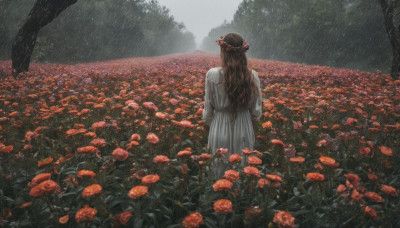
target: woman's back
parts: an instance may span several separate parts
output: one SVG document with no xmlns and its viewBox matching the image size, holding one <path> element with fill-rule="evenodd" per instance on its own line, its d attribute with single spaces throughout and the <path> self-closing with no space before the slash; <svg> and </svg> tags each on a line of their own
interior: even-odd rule
<svg viewBox="0 0 400 228">
<path fill-rule="evenodd" d="M 209 70 L 206 76 L 205 101 L 205 105 L 203 113 L 203 118 L 206 123 L 210 125 L 209 138 L 208 144 L 214 154 L 218 148 L 227 148 L 230 155 L 232 153 L 242 154 L 241 150 L 245 148 L 253 149 L 255 139 L 252 121 L 256 121 L 260 118 L 262 111 L 262 107 L 260 86 L 260 82 L 256 72 L 252 70 L 252 76 L 257 88 L 254 95 L 254 102 L 250 103 L 249 107 L 236 112 L 236 116 L 232 122 L 232 116 L 229 109 L 230 105 L 230 101 L 225 91 L 224 77 L 223 76 L 224 73 L 220 66 Z M 226 159 L 214 167 L 214 178 L 220 178 L 223 176 L 223 172 L 227 169 L 229 165 Z"/>
</svg>

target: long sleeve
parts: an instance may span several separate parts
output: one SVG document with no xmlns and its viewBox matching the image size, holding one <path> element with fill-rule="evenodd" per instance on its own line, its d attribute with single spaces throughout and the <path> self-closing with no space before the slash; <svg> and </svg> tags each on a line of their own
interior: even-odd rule
<svg viewBox="0 0 400 228">
<path fill-rule="evenodd" d="M 212 98 L 212 96 L 211 91 L 212 93 L 211 84 L 212 83 L 209 79 L 210 72 L 208 72 L 206 76 L 205 89 L 205 96 L 204 107 L 202 115 L 202 119 L 204 120 L 206 124 L 210 125 L 212 121 L 214 113 L 214 107 L 211 100 Z"/>
<path fill-rule="evenodd" d="M 256 84 L 257 90 L 256 88 L 255 98 L 254 102 L 250 109 L 251 119 L 254 121 L 258 121 L 260 118 L 262 114 L 262 101 L 261 94 L 260 81 L 257 72 L 253 71 L 253 73 Z"/>
</svg>

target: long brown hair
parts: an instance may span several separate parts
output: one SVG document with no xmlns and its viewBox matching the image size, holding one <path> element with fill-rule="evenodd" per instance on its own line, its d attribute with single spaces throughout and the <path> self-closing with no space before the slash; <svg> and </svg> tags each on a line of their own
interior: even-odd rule
<svg viewBox="0 0 400 228">
<path fill-rule="evenodd" d="M 236 117 L 236 113 L 241 110 L 249 108 L 254 100 L 254 93 L 256 89 L 256 85 L 253 78 L 252 73 L 248 66 L 247 57 L 244 50 L 240 48 L 232 50 L 228 50 L 228 49 L 221 46 L 221 62 L 224 77 L 225 91 L 227 95 L 230 102 L 229 110 L 233 121 Z M 224 36 L 223 41 L 227 44 L 233 47 L 242 47 L 244 40 L 241 35 L 234 33 L 230 33 Z"/>
</svg>

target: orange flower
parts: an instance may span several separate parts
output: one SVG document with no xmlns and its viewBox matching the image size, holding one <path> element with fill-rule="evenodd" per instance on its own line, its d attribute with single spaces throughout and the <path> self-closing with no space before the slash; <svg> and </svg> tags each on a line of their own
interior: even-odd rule
<svg viewBox="0 0 400 228">
<path fill-rule="evenodd" d="M 387 185 L 382 185 L 381 187 L 381 191 L 385 193 L 394 197 L 397 197 L 399 192 L 399 191 L 392 187 Z"/>
<path fill-rule="evenodd" d="M 372 208 L 368 206 L 366 206 L 364 210 L 364 213 L 372 218 L 376 220 L 378 217 L 377 212 Z"/>
<path fill-rule="evenodd" d="M 258 165 L 262 164 L 262 160 L 255 156 L 249 156 L 247 160 L 249 164 L 254 165 Z"/>
<path fill-rule="evenodd" d="M 225 170 L 224 177 L 228 180 L 234 182 L 238 180 L 239 178 L 239 173 L 237 171 L 233 170 L 227 170 L 226 172 Z"/>
<path fill-rule="evenodd" d="M 59 185 L 55 182 L 51 180 L 45 180 L 31 189 L 30 191 L 30 195 L 33 197 L 37 197 L 41 196 L 45 193 L 53 193 L 57 194 L 59 193 L 61 189 Z"/>
<path fill-rule="evenodd" d="M 321 162 L 322 163 L 327 166 L 332 167 L 337 167 L 338 165 L 338 164 L 335 160 L 335 159 L 329 157 L 323 156 L 322 155 L 319 159 Z"/>
<path fill-rule="evenodd" d="M 266 129 L 272 128 L 272 125 L 271 121 L 266 121 L 268 122 L 264 122 L 262 125 L 263 128 L 268 128 Z"/>
<path fill-rule="evenodd" d="M 97 129 L 105 128 L 106 126 L 106 122 L 104 121 L 98 121 L 100 122 L 96 122 L 92 124 L 91 128 L 94 130 L 99 130 Z"/>
<path fill-rule="evenodd" d="M 142 104 L 146 109 L 154 111 L 158 111 L 158 109 L 154 104 L 153 102 L 145 102 Z"/>
<path fill-rule="evenodd" d="M 386 146 L 382 146 L 381 145 L 380 150 L 384 155 L 388 156 L 392 156 L 392 152 L 391 148 L 390 148 Z"/>
<path fill-rule="evenodd" d="M 382 202 L 384 201 L 382 197 L 378 194 L 374 192 L 367 192 L 363 195 L 367 198 L 372 201 L 377 202 Z"/>
<path fill-rule="evenodd" d="M 41 173 L 37 175 L 36 175 L 29 184 L 29 187 L 33 187 L 40 183 L 41 182 L 45 180 L 46 180 L 50 179 L 51 175 L 51 173 Z"/>
<path fill-rule="evenodd" d="M 307 179 L 312 182 L 319 182 L 324 180 L 324 175 L 323 175 L 319 173 L 307 173 Z"/>
<path fill-rule="evenodd" d="M 266 186 L 270 186 L 271 183 L 268 179 L 262 178 L 258 180 L 258 183 L 257 183 L 259 187 L 263 189 L 265 185 Z"/>
<path fill-rule="evenodd" d="M 156 155 L 158 156 L 154 157 L 153 162 L 156 163 L 169 163 L 169 161 L 170 161 L 168 157 L 163 155 Z"/>
<path fill-rule="evenodd" d="M 210 159 L 211 158 L 211 154 L 203 153 L 200 155 L 201 159 L 206 160 Z"/>
<path fill-rule="evenodd" d="M 97 139 L 93 139 L 90 143 L 92 145 L 96 147 L 102 147 L 106 145 L 106 141 L 105 140 L 100 138 L 95 138 Z"/>
<path fill-rule="evenodd" d="M 361 201 L 364 195 L 360 193 L 355 189 L 354 188 L 351 195 L 352 201 L 353 202 L 357 200 L 360 204 L 361 202 Z"/>
<path fill-rule="evenodd" d="M 342 184 L 341 184 L 337 187 L 336 191 L 337 193 L 341 193 L 345 191 L 346 190 L 347 190 L 346 186 Z"/>
<path fill-rule="evenodd" d="M 90 170 L 79 170 L 77 173 L 77 177 L 81 178 L 86 177 L 90 177 L 92 178 L 96 176 L 96 173 Z"/>
<path fill-rule="evenodd" d="M 241 159 L 241 155 L 237 154 L 232 154 L 229 158 L 229 163 L 240 163 L 242 158 Z"/>
<path fill-rule="evenodd" d="M 372 173 L 369 173 L 368 175 L 368 179 L 372 181 L 378 181 L 379 177 L 378 179 L 378 176 Z"/>
<path fill-rule="evenodd" d="M 186 216 L 182 222 L 182 226 L 185 228 L 196 228 L 200 226 L 200 225 L 205 223 L 204 222 L 202 215 L 198 212 L 193 212 Z"/>
<path fill-rule="evenodd" d="M 281 182 L 282 180 L 283 179 L 279 176 L 274 174 L 266 174 L 266 178 L 271 179 L 269 180 Z"/>
<path fill-rule="evenodd" d="M 97 212 L 97 210 L 88 206 L 89 205 L 85 205 L 84 208 L 79 209 L 75 215 L 75 219 L 78 223 L 80 222 L 92 220 L 96 216 Z"/>
<path fill-rule="evenodd" d="M 152 144 L 156 144 L 159 143 L 159 138 L 153 133 L 148 133 L 147 137 L 146 138 L 148 142 L 148 143 Z"/>
<path fill-rule="evenodd" d="M 283 211 L 279 211 L 274 214 L 273 222 L 275 222 L 278 226 L 280 228 L 289 228 L 287 227 L 293 228 L 294 226 L 295 219 L 289 212 Z"/>
<path fill-rule="evenodd" d="M 245 214 L 245 218 L 248 220 L 250 220 L 254 218 L 259 216 L 261 214 L 262 210 L 257 206 L 251 206 L 247 208 Z"/>
<path fill-rule="evenodd" d="M 124 225 L 127 224 L 130 219 L 133 215 L 134 214 L 130 211 L 126 211 L 122 212 L 119 216 L 119 222 Z"/>
<path fill-rule="evenodd" d="M 2 147 L 0 147 L 0 152 L 11 153 L 9 152 L 13 151 L 14 146 L 12 145 L 4 146 L 4 143 Z"/>
<path fill-rule="evenodd" d="M 52 157 L 47 157 L 49 158 L 46 158 L 40 161 L 38 161 L 38 167 L 41 167 L 49 164 L 52 163 L 53 159 Z"/>
<path fill-rule="evenodd" d="M 221 180 L 217 180 L 213 185 L 214 192 L 215 191 L 226 191 L 231 189 L 233 185 L 233 183 L 228 180 L 224 179 L 219 179 Z"/>
<path fill-rule="evenodd" d="M 82 192 L 82 196 L 83 198 L 87 198 L 91 197 L 95 195 L 98 195 L 102 193 L 102 187 L 98 184 L 92 184 L 94 185 L 87 186 Z"/>
<path fill-rule="evenodd" d="M 245 167 L 243 171 L 244 171 L 244 173 L 248 176 L 253 176 L 260 177 L 260 173 L 258 169 L 256 167 L 248 166 L 246 167 Z"/>
<path fill-rule="evenodd" d="M 147 194 L 148 192 L 148 188 L 147 186 L 143 186 L 139 185 L 140 186 L 136 186 L 132 187 L 130 191 L 129 192 L 129 197 L 132 199 L 136 199 L 142 196 Z"/>
<path fill-rule="evenodd" d="M 290 160 L 290 162 L 295 163 L 301 164 L 302 163 L 306 160 L 305 159 L 304 157 L 291 157 Z"/>
<path fill-rule="evenodd" d="M 69 219 L 69 215 L 66 215 L 59 218 L 59 223 L 62 224 L 66 224 L 67 223 Z"/>
<path fill-rule="evenodd" d="M 272 139 L 271 142 L 273 144 L 277 146 L 284 147 L 285 147 L 285 144 L 280 140 L 276 139 Z"/>
<path fill-rule="evenodd" d="M 190 128 L 189 129 L 193 127 L 195 126 L 192 124 L 193 123 L 187 120 L 183 120 L 179 122 L 174 120 L 171 120 L 172 123 L 179 126 L 186 128 Z"/>
<path fill-rule="evenodd" d="M 87 146 L 85 147 L 81 147 L 77 149 L 77 152 L 80 153 L 84 153 L 91 154 L 99 151 L 98 150 L 96 147 L 92 146 Z"/>
<path fill-rule="evenodd" d="M 192 152 L 188 150 L 185 150 L 178 152 L 177 156 L 179 157 L 190 156 L 192 155 Z"/>
<path fill-rule="evenodd" d="M 130 141 L 140 141 L 141 139 L 140 135 L 135 133 L 136 134 L 132 134 L 129 140 Z"/>
<path fill-rule="evenodd" d="M 112 154 L 116 160 L 121 161 L 122 161 L 126 160 L 129 155 L 129 153 L 125 150 L 121 148 L 118 148 L 113 150 Z"/>
<path fill-rule="evenodd" d="M 163 119 L 165 119 L 167 116 L 167 114 L 162 112 L 156 112 L 155 116 L 158 118 Z"/>
<path fill-rule="evenodd" d="M 369 155 L 371 151 L 369 147 L 367 147 L 359 149 L 359 151 L 360 155 L 364 156 L 368 156 Z"/>
<path fill-rule="evenodd" d="M 214 211 L 218 213 L 230 213 L 232 210 L 232 202 L 229 200 L 225 199 L 221 199 L 217 201 L 216 201 L 213 206 Z"/>
<path fill-rule="evenodd" d="M 142 179 L 142 183 L 147 184 L 152 184 L 158 182 L 160 178 L 159 175 L 155 174 L 156 175 L 147 175 L 143 177 L 142 177 L 141 181 Z"/>
</svg>

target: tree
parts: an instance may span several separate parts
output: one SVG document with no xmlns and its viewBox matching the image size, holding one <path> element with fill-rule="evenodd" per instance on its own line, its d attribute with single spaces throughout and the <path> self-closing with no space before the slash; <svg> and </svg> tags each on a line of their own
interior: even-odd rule
<svg viewBox="0 0 400 228">
<path fill-rule="evenodd" d="M 45 26 L 49 23 L 68 7 L 77 2 L 77 0 L 36 0 L 33 6 L 20 29 L 19 30 L 14 40 L 12 47 L 11 55 L 12 61 L 12 67 L 16 74 L 30 70 L 29 69 L 30 61 L 39 31 Z"/>
<path fill-rule="evenodd" d="M 379 0 L 382 10 L 387 33 L 392 47 L 393 58 L 392 60 L 391 75 L 394 79 L 398 79 L 400 71 L 400 1 L 396 0 Z"/>
</svg>

